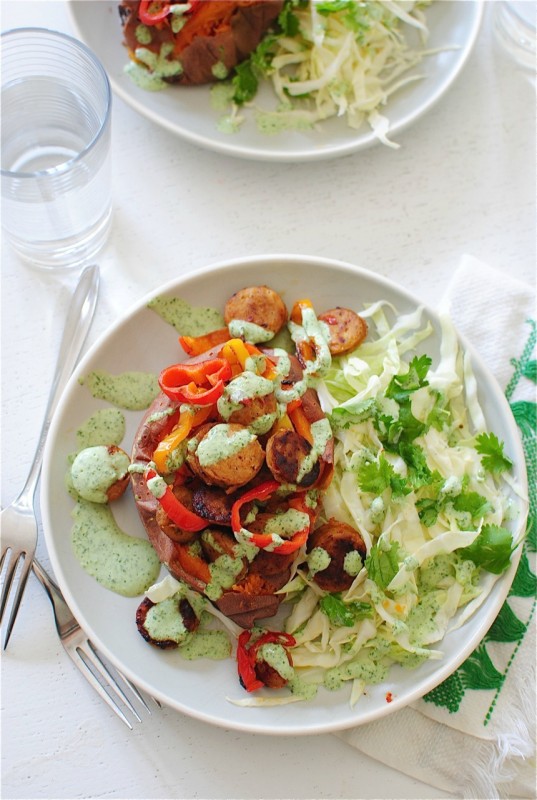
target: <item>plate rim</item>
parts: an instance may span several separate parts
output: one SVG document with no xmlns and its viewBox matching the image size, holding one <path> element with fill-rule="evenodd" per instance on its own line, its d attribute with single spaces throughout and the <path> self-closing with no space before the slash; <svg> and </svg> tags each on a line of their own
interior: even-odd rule
<svg viewBox="0 0 537 800">
<path fill-rule="evenodd" d="M 250 147 L 239 144 L 234 144 L 235 140 L 225 141 L 194 132 L 147 107 L 143 102 L 139 101 L 112 75 L 108 73 L 113 92 L 135 111 L 169 132 L 197 147 L 221 154 L 237 158 L 262 162 L 302 163 L 344 157 L 381 143 L 372 130 L 360 134 L 357 130 L 357 138 L 332 147 L 328 146 L 319 151 L 312 147 L 304 151 L 298 151 L 291 149 L 277 151 L 254 146 Z M 460 57 L 452 69 L 443 78 L 427 100 L 390 127 L 390 136 L 400 133 L 432 109 L 457 80 L 473 51 L 483 22 L 486 0 L 465 0 L 474 10 L 466 39 L 460 49 Z M 68 0 L 68 12 L 76 34 L 84 43 L 86 41 L 75 10 L 91 0 Z M 448 0 L 452 3 L 458 3 L 460 0 Z M 210 98 L 206 100 L 210 108 Z"/>
<path fill-rule="evenodd" d="M 397 696 L 381 710 L 374 709 L 355 720 L 326 722 L 316 727 L 292 726 L 286 723 L 269 727 L 244 721 L 217 718 L 203 711 L 198 711 L 177 701 L 133 672 L 100 638 L 86 621 L 58 558 L 50 530 L 52 525 L 49 499 L 53 491 L 49 478 L 53 472 L 49 467 L 53 459 L 53 443 L 61 428 L 63 412 L 69 403 L 72 390 L 86 366 L 109 338 L 145 309 L 151 298 L 177 290 L 186 283 L 198 280 L 209 274 L 249 266 L 253 268 L 275 261 L 288 264 L 314 265 L 360 275 L 364 278 L 399 294 L 414 307 L 420 307 L 438 325 L 441 318 L 436 309 L 421 301 L 409 291 L 391 279 L 366 268 L 342 260 L 325 257 L 290 253 L 271 253 L 262 255 L 244 256 L 217 261 L 199 269 L 192 269 L 147 292 L 116 321 L 106 328 L 83 356 L 63 392 L 54 414 L 45 447 L 40 492 L 44 537 L 52 567 L 69 606 L 73 609 L 81 626 L 103 654 L 138 687 L 167 706 L 188 716 L 219 727 L 245 732 L 287 736 L 332 733 L 380 720 L 418 700 L 449 677 L 475 649 L 494 621 L 509 592 L 522 552 L 522 544 L 518 547 L 508 571 L 499 578 L 502 582 L 497 603 L 485 611 L 478 630 L 458 653 L 440 666 L 424 691 L 420 686 L 405 693 L 403 698 Z M 527 469 L 520 434 L 506 398 L 496 379 L 472 344 L 457 328 L 457 337 L 461 345 L 470 355 L 472 362 L 494 387 L 496 400 L 500 403 L 502 416 L 514 434 L 510 443 L 519 482 L 527 494 Z M 525 524 L 525 513 L 519 524 Z"/>
</svg>

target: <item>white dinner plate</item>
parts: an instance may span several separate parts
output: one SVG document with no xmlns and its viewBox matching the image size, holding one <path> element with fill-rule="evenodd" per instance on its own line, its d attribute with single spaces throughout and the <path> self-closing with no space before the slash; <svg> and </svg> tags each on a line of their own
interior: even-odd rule
<svg viewBox="0 0 537 800">
<path fill-rule="evenodd" d="M 496 583 L 483 605 L 460 629 L 448 634 L 438 647 L 445 653 L 441 661 L 430 660 L 414 671 L 393 667 L 386 682 L 370 687 L 354 708 L 350 708 L 348 687 L 333 693 L 320 688 L 316 699 L 278 707 L 246 708 L 232 704 L 226 697 L 238 699 L 246 695 L 239 685 L 234 660 L 188 662 L 175 651 L 161 651 L 146 644 L 136 629 L 135 612 L 141 598 L 128 599 L 108 591 L 82 570 L 74 555 L 70 539 L 74 502 L 64 487 L 68 455 L 76 449 L 76 429 L 107 402 L 94 399 L 78 379 L 96 369 L 116 373 L 135 370 L 155 373 L 181 359 L 176 330 L 148 307 L 148 295 L 97 341 L 78 367 L 63 396 L 51 426 L 44 459 L 41 500 L 46 541 L 54 570 L 69 605 L 87 634 L 122 672 L 148 693 L 181 712 L 224 727 L 273 734 L 303 734 L 331 731 L 369 722 L 414 701 L 448 677 L 473 650 L 490 627 L 505 598 L 515 572 L 519 552 L 508 570 Z M 359 309 L 365 304 L 385 298 L 403 314 L 416 309 L 416 300 L 393 283 L 369 271 L 339 262 L 306 256 L 276 255 L 252 257 L 219 264 L 169 283 L 153 294 L 179 296 L 194 305 L 222 308 L 226 299 L 239 288 L 266 283 L 281 293 L 288 307 L 297 299 L 308 295 L 319 310 L 342 304 Z M 489 428 L 503 441 L 514 464 L 514 477 L 522 486 L 526 485 L 524 457 L 517 428 L 504 395 L 479 358 L 470 350 L 481 402 Z M 146 537 L 130 491 L 114 507 L 114 515 L 122 529 L 132 535 Z M 425 309 L 436 331 L 426 342 L 426 351 L 434 360 L 438 355 L 439 333 L 438 320 L 433 310 Z M 128 426 L 123 446 L 128 452 L 142 412 L 125 412 Z M 388 691 L 394 699 L 389 705 L 386 700 Z"/>
<path fill-rule="evenodd" d="M 209 87 L 173 87 L 157 92 L 146 91 L 136 86 L 123 70 L 129 58 L 123 44 L 117 1 L 110 0 L 70 0 L 71 17 L 77 34 L 100 58 L 109 76 L 114 91 L 138 112 L 193 144 L 233 156 L 258 160 L 298 162 L 344 156 L 379 142 L 367 124 L 357 131 L 350 129 L 343 118 L 327 120 L 314 131 L 291 131 L 268 135 L 257 131 L 253 118 L 248 120 L 239 132 L 228 134 L 219 131 L 217 126 L 222 113 L 212 108 Z M 425 76 L 393 94 L 381 112 L 390 120 L 390 137 L 397 142 L 397 135 L 432 107 L 444 94 L 460 73 L 472 50 L 480 28 L 483 12 L 483 0 L 436 0 L 426 11 L 430 34 L 427 48 L 438 52 L 425 58 L 412 72 Z M 263 107 L 274 107 L 273 93 L 269 86 L 263 86 L 257 98 Z M 415 41 L 415 30 L 409 33 L 410 41 Z"/>
</svg>

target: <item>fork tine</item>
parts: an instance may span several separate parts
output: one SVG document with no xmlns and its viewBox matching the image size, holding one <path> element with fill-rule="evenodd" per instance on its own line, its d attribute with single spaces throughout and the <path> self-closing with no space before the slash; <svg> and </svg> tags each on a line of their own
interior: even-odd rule
<svg viewBox="0 0 537 800">
<path fill-rule="evenodd" d="M 93 643 L 88 639 L 85 643 L 88 649 L 82 649 L 79 644 L 77 649 L 81 655 L 89 659 L 95 668 L 107 681 L 107 685 L 120 699 L 129 709 L 140 723 L 141 718 L 132 703 L 128 697 L 118 684 L 116 679 L 102 660 Z"/>
<path fill-rule="evenodd" d="M 138 689 L 122 672 L 118 670 L 118 674 L 130 690 L 138 700 L 145 708 L 151 715 L 151 711 L 148 705 Z"/>
<path fill-rule="evenodd" d="M 14 559 L 13 548 L 6 548 L 2 555 L 2 570 L 4 566 L 5 561 L 5 573 L 1 588 L 0 607 L 0 623 L 3 617 L 15 571 L 19 553 L 18 553 L 14 563 Z"/>
<path fill-rule="evenodd" d="M 22 556 L 22 567 L 19 576 L 4 636 L 3 649 L 5 650 L 9 641 L 24 591 L 28 576 L 31 567 L 32 559 L 28 557 L 26 553 L 19 551 L 14 564 L 6 578 L 5 582 L 2 588 L 2 603 L 0 609 L 0 622 L 2 621 L 7 601 L 7 597 L 12 594 L 11 589 L 16 570 Z M 8 564 L 8 569 L 12 565 Z M 7 586 L 7 591 L 4 592 Z"/>
<path fill-rule="evenodd" d="M 122 721 L 130 730 L 133 730 L 133 726 L 121 709 L 115 700 L 110 697 L 101 684 L 82 656 L 79 647 L 75 650 L 66 650 L 77 667 L 81 672 L 85 678 L 109 707 Z"/>
</svg>

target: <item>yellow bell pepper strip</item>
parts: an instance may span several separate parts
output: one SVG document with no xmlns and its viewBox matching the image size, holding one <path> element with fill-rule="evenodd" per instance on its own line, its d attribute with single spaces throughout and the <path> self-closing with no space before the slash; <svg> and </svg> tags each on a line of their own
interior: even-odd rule
<svg viewBox="0 0 537 800">
<path fill-rule="evenodd" d="M 267 631 L 256 639 L 252 644 L 249 644 L 252 635 L 250 631 L 243 631 L 238 638 L 237 653 L 237 664 L 240 683 L 246 691 L 250 692 L 255 691 L 266 685 L 257 677 L 255 669 L 259 649 L 264 645 L 270 643 L 279 644 L 286 648 L 296 646 L 296 640 L 292 635 L 284 632 Z"/>
<path fill-rule="evenodd" d="M 145 471 L 144 476 L 148 487 L 172 522 L 185 531 L 197 532 L 207 527 L 207 521 L 185 507 L 174 494 L 171 486 L 167 485 L 160 476 L 152 467 L 148 467 Z"/>
<path fill-rule="evenodd" d="M 164 473 L 168 472 L 167 461 L 170 455 L 178 446 L 183 441 L 187 438 L 192 428 L 199 426 L 209 417 L 213 408 L 209 405 L 196 410 L 189 406 L 181 412 L 179 421 L 172 431 L 161 440 L 152 454 L 152 459 L 156 466 L 159 473 Z"/>
<path fill-rule="evenodd" d="M 308 298 L 295 301 L 291 310 L 290 318 L 294 323 L 298 324 L 302 324 L 302 308 L 308 308 L 313 309 L 313 304 Z"/>
<path fill-rule="evenodd" d="M 223 358 L 216 358 L 192 364 L 186 363 L 176 364 L 166 368 L 159 375 L 159 386 L 164 393 L 174 401 L 196 405 L 211 405 L 223 394 L 224 382 L 231 377 L 231 369 L 227 360 Z"/>
<path fill-rule="evenodd" d="M 259 533 L 250 532 L 241 525 L 240 510 L 245 504 L 255 500 L 266 500 L 282 485 L 277 481 L 272 480 L 263 483 L 249 490 L 233 504 L 231 514 L 231 524 L 233 532 L 239 542 L 245 539 L 252 544 L 260 549 L 265 549 L 277 554 L 289 554 L 299 549 L 306 541 L 311 528 L 312 515 L 302 498 L 296 497 L 289 501 L 289 506 L 307 514 L 309 518 L 308 523 L 305 527 L 293 534 L 291 538 L 279 544 L 281 537 L 275 534 Z"/>
<path fill-rule="evenodd" d="M 217 329 L 206 334 L 195 337 L 187 336 L 179 336 L 179 342 L 184 350 L 190 357 L 200 355 L 218 345 L 223 344 L 229 340 L 229 332 L 227 327 L 225 328 Z"/>
<path fill-rule="evenodd" d="M 313 445 L 313 437 L 310 424 L 301 405 L 299 405 L 292 408 L 287 407 L 287 413 L 296 432 L 301 436 L 308 441 L 310 445 Z"/>
<path fill-rule="evenodd" d="M 251 355 L 243 341 L 238 338 L 227 340 L 222 349 L 222 356 L 231 364 L 239 364 L 243 371 L 245 369 L 246 361 Z"/>
</svg>

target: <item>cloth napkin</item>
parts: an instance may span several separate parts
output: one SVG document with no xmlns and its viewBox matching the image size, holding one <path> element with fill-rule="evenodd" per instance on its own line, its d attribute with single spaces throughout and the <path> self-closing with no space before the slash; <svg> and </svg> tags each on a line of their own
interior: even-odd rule
<svg viewBox="0 0 537 800">
<path fill-rule="evenodd" d="M 526 458 L 530 491 L 530 513 L 522 557 L 510 593 L 493 625 L 473 654 L 444 682 L 414 704 L 379 721 L 335 734 L 342 740 L 379 761 L 449 793 L 452 797 L 491 800 L 498 798 L 533 798 L 537 796 L 535 754 L 536 674 L 535 608 L 536 581 L 537 497 L 536 341 L 537 337 L 535 296 L 532 288 L 469 256 L 464 256 L 451 282 L 441 308 L 448 310 L 457 328 L 473 345 L 503 388 L 521 432 Z"/>
</svg>

